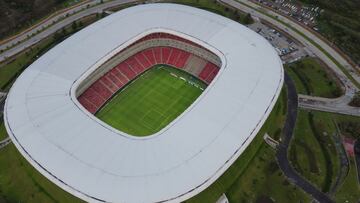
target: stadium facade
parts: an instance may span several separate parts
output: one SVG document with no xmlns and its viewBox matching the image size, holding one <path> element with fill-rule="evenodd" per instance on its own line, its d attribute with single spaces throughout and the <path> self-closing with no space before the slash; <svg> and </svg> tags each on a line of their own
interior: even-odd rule
<svg viewBox="0 0 360 203">
<path fill-rule="evenodd" d="M 281 61 L 273 47 L 263 38 L 240 24 L 218 15 L 191 7 L 173 4 L 147 4 L 129 8 L 113 14 L 91 25 L 72 36 L 42 56 L 23 72 L 15 82 L 8 95 L 4 110 L 4 119 L 6 128 L 14 144 L 21 153 L 38 171 L 64 190 L 86 201 L 95 202 L 180 202 L 200 193 L 222 175 L 241 154 L 259 131 L 275 104 L 282 88 L 284 75 Z M 172 39 L 166 45 L 183 51 L 191 45 L 187 52 L 218 66 L 218 70 L 208 82 L 208 86 L 199 98 L 184 112 L 167 126 L 155 134 L 145 137 L 136 137 L 114 129 L 94 116 L 91 109 L 79 101 L 82 94 L 112 68 L 109 61 L 119 63 L 138 52 L 128 51 L 127 57 L 120 53 L 139 40 L 154 33 L 163 33 L 183 39 L 180 44 Z M 154 47 L 165 45 L 156 40 Z M 144 44 L 140 51 L 145 51 Z"/>
</svg>

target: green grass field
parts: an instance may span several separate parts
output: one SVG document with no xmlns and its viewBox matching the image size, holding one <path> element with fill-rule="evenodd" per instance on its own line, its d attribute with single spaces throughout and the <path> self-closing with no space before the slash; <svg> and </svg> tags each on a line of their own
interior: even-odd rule
<svg viewBox="0 0 360 203">
<path fill-rule="evenodd" d="M 298 93 L 303 94 L 322 97 L 333 98 L 341 96 L 342 92 L 343 92 L 339 83 L 334 76 L 332 72 L 325 67 L 322 63 L 317 60 L 313 58 L 306 58 L 299 61 L 286 65 L 286 69 L 292 79 L 295 83 Z"/>
<path fill-rule="evenodd" d="M 316 185 L 320 189 L 325 192 L 328 192 L 335 180 L 339 165 L 338 157 L 332 137 L 335 129 L 332 124 L 332 120 L 328 117 L 324 117 L 320 112 L 308 112 L 300 109 L 298 116 L 294 134 L 294 138 L 290 146 L 289 158 L 295 169 L 308 180 Z"/>
<path fill-rule="evenodd" d="M 288 182 L 278 167 L 275 158 L 275 150 L 271 149 L 263 140 L 263 135 L 267 132 L 270 136 L 279 138 L 282 133 L 282 129 L 284 122 L 287 108 L 286 102 L 288 98 L 284 88 L 273 110 L 267 120 L 251 143 L 241 155 L 225 173 L 204 191 L 192 198 L 186 201 L 186 203 L 192 203 L 215 202 L 224 192 L 231 203 L 254 202 L 310 202 L 310 198 L 305 193 Z M 266 199 L 270 198 L 274 201 L 263 201 L 260 199 Z"/>
<path fill-rule="evenodd" d="M 360 118 L 337 114 L 314 111 L 309 111 L 301 110 L 300 109 L 294 134 L 294 139 L 291 144 L 290 153 L 289 157 L 294 167 L 299 173 L 324 191 L 327 191 L 334 186 L 336 178 L 340 169 L 340 163 L 339 156 L 335 147 L 334 136 L 359 137 L 358 124 L 360 122 Z M 354 159 L 349 156 L 350 165 L 350 169 L 346 177 L 336 189 L 334 196 L 335 202 L 357 202 L 360 198 L 360 188 L 356 178 L 356 171 Z M 338 125 L 340 132 L 337 131 L 336 125 Z"/>
<path fill-rule="evenodd" d="M 115 128 L 134 136 L 145 136 L 153 134 L 165 127 L 189 107 L 200 95 L 206 87 L 205 83 L 185 72 L 168 66 L 161 65 L 153 68 L 145 72 L 113 97 L 96 115 L 100 119 Z"/>
<path fill-rule="evenodd" d="M 6 138 L 7 136 L 7 135 L 4 123 L 2 121 L 0 124 L 0 141 Z"/>
</svg>

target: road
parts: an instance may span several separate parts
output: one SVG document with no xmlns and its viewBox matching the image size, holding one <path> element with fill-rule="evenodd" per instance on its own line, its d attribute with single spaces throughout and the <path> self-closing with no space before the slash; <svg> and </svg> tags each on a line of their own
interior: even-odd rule
<svg viewBox="0 0 360 203">
<path fill-rule="evenodd" d="M 219 1 L 236 8 L 249 13 L 254 17 L 264 19 L 295 38 L 307 47 L 309 51 L 318 57 L 332 69 L 345 86 L 345 92 L 344 96 L 334 99 L 329 99 L 300 95 L 299 101 L 300 107 L 339 113 L 352 114 L 360 115 L 359 109 L 349 109 L 347 104 L 351 99 L 354 93 L 358 90 L 355 86 L 339 68 L 335 63 L 318 48 L 312 44 L 306 39 L 295 31 L 264 14 L 233 0 L 221 0 Z M 68 25 L 77 20 L 92 14 L 100 13 L 109 8 L 123 4 L 128 3 L 136 2 L 136 0 L 116 0 L 108 2 L 95 6 L 100 0 L 95 0 L 90 2 L 68 10 L 65 12 L 55 16 L 35 27 L 35 28 L 21 34 L 9 41 L 0 45 L 0 50 L 12 46 L 14 46 L 1 54 L 0 55 L 0 62 L 22 51 L 54 33 L 63 27 Z M 286 73 L 285 80 L 288 90 L 288 113 L 286 122 L 284 128 L 284 138 L 277 151 L 277 160 L 281 169 L 288 178 L 295 184 L 311 195 L 320 202 L 333 202 L 330 198 L 300 176 L 291 166 L 287 156 L 288 148 L 292 137 L 297 115 L 298 99 L 295 87 L 288 75 Z M 355 80 L 360 83 L 360 78 L 358 74 L 350 64 L 345 59 L 326 43 L 300 25 L 267 9 L 267 13 L 272 15 L 303 33 L 317 43 L 338 61 L 341 65 L 345 67 Z M 265 10 L 258 5 L 246 0 L 238 0 L 257 9 Z M 0 142 L 0 148 L 6 146 L 10 141 L 8 138 Z M 43 27 L 48 27 L 44 31 Z M 43 30 L 38 35 L 39 30 Z M 33 37 L 27 37 L 33 35 Z"/>
<path fill-rule="evenodd" d="M 336 113 L 340 114 L 356 116 L 360 116 L 360 108 L 356 107 L 349 106 L 348 104 L 351 100 L 351 97 L 345 95 L 341 97 L 334 99 L 330 99 L 305 95 L 299 95 L 299 107 L 307 109 L 316 110 L 320 111 Z"/>
<path fill-rule="evenodd" d="M 360 83 L 360 77 L 358 73 L 345 58 L 334 49 L 321 39 L 298 23 L 267 9 L 248 0 L 217 0 L 220 2 L 243 11 L 249 13 L 256 18 L 265 20 L 279 29 L 293 37 L 305 46 L 308 51 L 319 58 L 332 70 L 343 85 L 345 90 L 345 94 L 339 98 L 329 99 L 304 95 L 299 95 L 299 107 L 307 109 L 338 113 L 349 115 L 360 116 L 360 108 L 352 107 L 348 105 L 355 93 L 360 90 L 356 86 L 332 60 L 317 47 L 314 45 L 307 39 L 289 27 L 290 26 L 298 30 L 304 34 L 319 45 L 344 67 L 357 82 Z M 268 16 L 269 14 L 277 18 L 277 20 Z M 277 21 L 279 20 L 283 21 L 286 25 Z M 266 12 L 267 15 L 261 12 Z"/>
<path fill-rule="evenodd" d="M 6 39 L 0 41 L 0 50 L 4 50 L 10 47 L 15 45 L 20 42 L 25 40 L 29 36 L 36 34 L 45 28 L 53 24 L 53 22 L 56 22 L 64 18 L 68 15 L 75 13 L 84 9 L 88 6 L 93 6 L 100 2 L 101 1 L 93 0 L 87 0 L 85 1 L 80 3 L 76 5 L 61 10 L 56 12 L 45 19 L 32 26 L 25 30 L 17 34 Z"/>
<path fill-rule="evenodd" d="M 293 82 L 286 72 L 285 77 L 285 82 L 287 89 L 288 98 L 287 107 L 288 107 L 287 112 L 287 116 L 283 130 L 283 135 L 282 140 L 280 144 L 277 149 L 276 157 L 280 168 L 288 179 L 294 184 L 301 188 L 319 202 L 323 203 L 327 203 L 334 202 L 327 195 L 319 190 L 314 186 L 302 177 L 293 169 L 289 160 L 288 159 L 288 150 L 293 134 L 294 128 L 296 123 L 298 103 L 298 99 L 295 86 Z"/>
<path fill-rule="evenodd" d="M 24 33 L 4 44 L 0 45 L 1 49 L 12 44 L 20 43 L 7 50 L 0 54 L 0 62 L 7 58 L 17 54 L 47 37 L 64 27 L 71 24 L 71 23 L 84 17 L 88 16 L 92 14 L 101 13 L 105 10 L 115 6 L 118 6 L 122 4 L 131 3 L 137 2 L 139 0 L 115 0 L 108 2 L 103 3 L 86 9 L 87 5 L 93 5 L 97 4 L 100 0 L 95 0 L 90 3 L 86 4 L 76 7 L 58 15 L 57 15 L 34 28 L 34 29 Z M 31 36 L 31 34 L 36 33 L 40 28 L 49 26 L 48 28 L 30 38 L 27 38 L 28 35 Z M 53 21 L 58 23 L 51 25 Z M 69 17 L 64 18 L 68 13 Z M 63 20 L 57 22 L 60 18 Z M 74 12 L 78 12 L 74 14 Z"/>
<path fill-rule="evenodd" d="M 301 35 L 293 30 L 288 26 L 290 26 L 301 32 L 321 47 L 327 52 L 346 69 L 357 82 L 360 83 L 360 75 L 357 69 L 354 67 L 340 54 L 334 49 L 321 39 L 313 33 L 296 22 L 290 19 L 272 11 L 252 2 L 248 0 L 219 0 L 230 5 L 237 8 L 239 7 L 246 12 L 251 13 L 252 16 L 255 16 L 265 20 L 275 25 L 297 39 L 307 47 L 308 47 L 310 51 L 320 58 L 331 68 L 336 70 L 336 72 L 342 72 L 330 58 L 324 54 L 321 50 L 311 43 Z M 262 13 L 258 12 L 259 9 L 263 12 L 266 12 L 266 14 L 273 16 L 287 25 L 285 25 L 274 19 Z M 253 8 L 258 10 L 251 9 Z"/>
<path fill-rule="evenodd" d="M 0 149 L 1 149 L 6 146 L 10 143 L 11 143 L 11 139 L 8 137 L 4 139 L 5 140 L 0 141 Z"/>
<path fill-rule="evenodd" d="M 328 195 L 320 191 L 314 186 L 302 177 L 292 168 L 287 155 L 289 145 L 292 137 L 297 115 L 297 109 L 298 105 L 303 108 L 347 114 L 360 116 L 359 108 L 350 107 L 348 104 L 351 100 L 353 96 L 358 89 L 352 82 L 333 61 L 318 48 L 312 44 L 305 38 L 290 28 L 274 19 L 240 3 L 233 0 L 219 0 L 219 1 L 246 12 L 259 19 L 264 19 L 293 37 L 301 43 L 314 55 L 320 58 L 336 75 L 345 87 L 345 94 L 338 98 L 332 99 L 303 95 L 297 96 L 295 87 L 287 74 L 284 79 L 288 89 L 288 110 L 287 119 L 284 128 L 284 138 L 278 148 L 276 157 L 280 167 L 283 172 L 291 181 L 293 183 L 315 198 L 318 202 L 333 202 Z M 285 22 L 291 26 L 301 31 L 321 46 L 345 67 L 358 82 L 359 77 L 355 73 L 353 67 L 339 54 L 324 42 L 304 28 L 291 21 L 272 12 L 272 15 Z M 271 12 L 262 8 L 261 7 L 246 0 L 238 0 L 243 3 L 247 3 L 256 8 L 262 11 Z"/>
<path fill-rule="evenodd" d="M 5 103 L 6 95 L 8 94 L 1 92 L 0 93 L 0 115 L 1 117 L 3 115 L 3 111 Z"/>
</svg>

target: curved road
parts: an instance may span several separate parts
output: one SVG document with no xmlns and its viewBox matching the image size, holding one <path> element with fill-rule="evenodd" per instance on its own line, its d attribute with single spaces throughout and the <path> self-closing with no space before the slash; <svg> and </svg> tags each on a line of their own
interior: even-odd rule
<svg viewBox="0 0 360 203">
<path fill-rule="evenodd" d="M 47 37 L 63 27 L 70 24 L 75 21 L 89 15 L 102 12 L 106 9 L 123 4 L 135 2 L 138 0 L 115 0 L 85 9 L 86 4 L 74 8 L 55 16 L 36 27 L 36 29 L 32 29 L 22 34 L 10 41 L 0 45 L 0 50 L 14 44 L 18 44 L 8 50 L 0 54 L 0 62 L 7 58 L 16 54 L 35 44 L 41 40 Z M 338 76 L 344 84 L 346 89 L 346 93 L 342 98 L 326 100 L 326 99 L 300 95 L 304 100 L 300 100 L 302 106 L 315 109 L 330 103 L 343 103 L 348 101 L 356 90 L 358 90 L 355 86 L 337 66 L 334 62 L 329 59 L 324 53 L 302 36 L 272 18 L 257 11 L 243 4 L 249 5 L 254 8 L 264 10 L 262 7 L 247 0 L 240 0 L 242 4 L 233 0 L 219 0 L 223 3 L 252 14 L 253 16 L 264 19 L 275 25 L 297 39 L 307 47 L 315 55 L 324 61 Z M 300 176 L 295 171 L 291 166 L 287 157 L 287 152 L 292 136 L 296 121 L 298 102 L 298 97 L 293 83 L 287 74 L 285 76 L 285 82 L 288 89 L 288 114 L 284 129 L 284 138 L 277 151 L 277 158 L 280 168 L 289 179 L 295 184 L 311 195 L 320 202 L 333 202 L 328 196 L 320 191 Z M 343 65 L 356 81 L 360 83 L 360 77 L 351 65 L 344 58 L 328 45 L 316 36 L 304 28 L 292 21 L 271 11 L 265 11 L 302 32 L 322 47 L 329 53 L 342 65 Z M 48 26 L 50 27 L 28 39 L 27 36 L 37 32 L 37 29 Z M 89 3 L 92 6 L 99 2 L 96 0 Z M 320 101 L 324 103 L 318 105 L 311 101 Z M 74 14 L 66 18 L 63 17 L 68 13 L 68 14 Z M 54 21 L 60 21 L 53 25 L 49 26 Z M 324 110 L 330 110 L 325 108 Z"/>
<path fill-rule="evenodd" d="M 55 12 L 45 19 L 26 29 L 17 34 L 2 40 L 0 40 L 0 50 L 4 50 L 13 46 L 20 42 L 25 40 L 29 36 L 36 34 L 45 28 L 51 25 L 55 22 L 57 22 L 61 20 L 67 16 L 80 11 L 84 9 L 89 6 L 93 6 L 101 2 L 98 0 L 87 0 L 75 5 Z"/>
<path fill-rule="evenodd" d="M 334 62 L 319 49 L 303 36 L 293 30 L 289 26 L 303 33 L 306 37 L 310 39 L 316 43 L 329 54 L 346 69 L 349 74 L 360 84 L 360 75 L 357 69 L 354 67 L 340 54 L 334 49 L 321 39 L 313 33 L 296 22 L 288 18 L 263 7 L 248 0 L 237 0 L 238 3 L 243 5 L 243 7 L 247 7 L 250 10 L 251 14 L 259 15 L 259 17 L 268 21 L 275 25 L 284 30 L 292 36 L 294 36 L 307 47 L 316 55 L 323 60 L 326 64 L 331 63 L 330 67 L 333 68 L 332 66 L 335 65 L 336 72 L 340 71 L 341 72 Z M 274 19 L 257 11 L 260 10 L 267 14 L 275 17 L 282 22 L 288 24 L 285 25 Z M 232 0 L 220 0 L 226 2 L 236 2 L 237 1 Z M 254 8 L 258 10 L 250 9 Z"/>
<path fill-rule="evenodd" d="M 301 188 L 319 202 L 324 203 L 329 203 L 334 202 L 327 195 L 319 190 L 306 180 L 297 173 L 292 167 L 288 158 L 288 149 L 292 138 L 297 116 L 298 98 L 295 86 L 293 82 L 286 72 L 285 75 L 285 83 L 287 88 L 288 98 L 287 106 L 288 106 L 287 112 L 287 116 L 283 130 L 283 135 L 282 140 L 280 144 L 277 149 L 276 157 L 280 168 L 288 179 L 294 184 Z"/>
<path fill-rule="evenodd" d="M 14 44 L 18 43 L 18 44 L 0 54 L 0 62 L 7 58 L 17 54 L 47 37 L 64 27 L 71 24 L 71 23 L 84 17 L 94 14 L 103 12 L 103 11 L 112 7 L 128 3 L 134 3 L 139 0 L 115 0 L 104 3 L 97 5 L 98 1 L 99 0 L 95 0 L 90 3 L 84 4 L 78 7 L 76 7 L 58 15 L 57 15 L 32 29 L 7 42 L 0 46 L 0 50 L 5 47 Z M 37 30 L 41 30 L 43 26 L 47 28 L 38 34 L 34 35 L 33 37 L 27 38 L 27 36 L 37 32 Z M 88 4 L 94 7 L 86 8 Z M 69 17 L 63 18 L 69 13 Z M 52 24 L 53 21 L 58 22 L 52 25 Z M 74 14 L 72 13 L 77 12 Z"/>
<path fill-rule="evenodd" d="M 309 41 L 309 40 L 292 29 L 293 28 L 301 32 L 319 45 L 344 67 L 357 83 L 360 83 L 360 76 L 353 66 L 340 54 L 320 38 L 308 30 L 297 23 L 283 16 L 254 3 L 248 0 L 218 0 L 218 2 L 228 5 L 232 7 L 251 14 L 254 17 L 265 20 L 293 37 L 301 43 L 314 55 L 321 59 L 336 75 L 343 84 L 345 88 L 345 94 L 339 98 L 331 99 L 303 95 L 299 95 L 299 106 L 303 108 L 351 115 L 360 116 L 360 109 L 352 107 L 348 105 L 355 93 L 355 92 L 359 90 L 356 86 L 333 61 L 316 46 Z M 281 23 L 277 20 L 280 20 L 286 24 Z"/>
</svg>

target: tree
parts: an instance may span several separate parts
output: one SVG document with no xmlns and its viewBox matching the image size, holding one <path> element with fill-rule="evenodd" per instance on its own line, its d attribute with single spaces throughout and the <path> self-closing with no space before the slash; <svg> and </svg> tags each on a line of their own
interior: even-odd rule
<svg viewBox="0 0 360 203">
<path fill-rule="evenodd" d="M 71 26 L 72 30 L 75 31 L 76 30 L 78 26 L 76 21 L 74 21 Z"/>
<path fill-rule="evenodd" d="M 351 106 L 360 107 L 360 91 L 359 91 L 357 92 L 356 92 L 352 100 L 349 104 Z"/>
<path fill-rule="evenodd" d="M 245 24 L 249 24 L 253 23 L 253 20 L 250 14 L 251 13 L 247 13 L 245 17 L 244 18 L 243 23 Z"/>
<path fill-rule="evenodd" d="M 241 20 L 240 19 L 240 15 L 238 11 L 239 10 L 234 10 L 234 19 L 237 21 Z"/>
<path fill-rule="evenodd" d="M 61 34 L 59 32 L 55 32 L 55 34 L 53 36 L 54 41 L 56 41 L 60 39 L 61 38 Z"/>
</svg>

